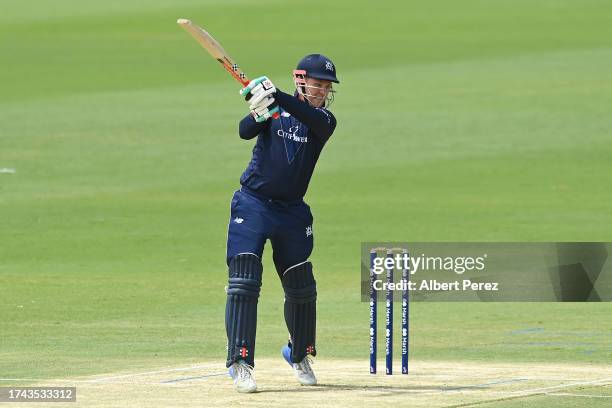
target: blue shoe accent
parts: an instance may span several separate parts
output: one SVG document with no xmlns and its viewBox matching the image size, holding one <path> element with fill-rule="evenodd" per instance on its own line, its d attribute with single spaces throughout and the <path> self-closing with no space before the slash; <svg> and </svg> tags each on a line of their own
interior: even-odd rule
<svg viewBox="0 0 612 408">
<path fill-rule="evenodd" d="M 282 347 L 281 352 L 281 353 L 283 357 L 287 362 L 290 366 L 293 366 L 293 363 L 291 359 L 291 348 L 287 345 L 286 345 Z"/>
</svg>

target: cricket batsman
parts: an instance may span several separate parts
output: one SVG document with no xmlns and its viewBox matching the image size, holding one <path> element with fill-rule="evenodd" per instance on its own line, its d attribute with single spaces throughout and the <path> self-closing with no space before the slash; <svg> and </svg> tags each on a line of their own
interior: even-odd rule
<svg viewBox="0 0 612 408">
<path fill-rule="evenodd" d="M 329 58 L 319 54 L 311 54 L 301 59 L 292 74 L 297 91 L 292 95 L 282 92 L 265 76 L 255 79 L 239 91 L 249 104 L 250 114 L 243 118 L 239 125 L 239 136 L 246 141 L 257 137 L 251 160 L 240 179 L 241 187 L 233 194 L 228 231 L 226 260 L 229 270 L 225 318 L 228 347 L 227 367 L 238 392 L 255 392 L 257 387 L 253 374 L 256 338 L 257 306 L 262 279 L 262 254 L 267 240 L 271 242 L 274 264 L 284 290 L 284 315 L 289 334 L 289 343 L 281 349 L 282 356 L 291 366 L 299 383 L 303 385 L 315 385 L 317 381 L 311 366 L 311 356 L 316 356 L 315 340 L 316 328 L 316 283 L 309 257 L 313 249 L 313 218 L 309 207 L 303 200 L 320 153 L 336 128 L 336 119 L 328 109 L 334 94 L 332 83 L 338 83 L 335 66 Z"/>
</svg>

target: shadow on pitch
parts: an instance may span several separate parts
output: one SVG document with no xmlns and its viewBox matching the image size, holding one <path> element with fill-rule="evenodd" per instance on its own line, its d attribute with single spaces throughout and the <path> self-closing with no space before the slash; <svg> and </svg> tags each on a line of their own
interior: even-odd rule
<svg viewBox="0 0 612 408">
<path fill-rule="evenodd" d="M 259 393 L 310 392 L 350 391 L 372 391 L 389 394 L 402 394 L 407 393 L 414 394 L 418 394 L 424 391 L 434 391 L 445 392 L 480 389 L 485 389 L 492 388 L 488 385 L 447 386 L 410 385 L 402 386 L 371 386 L 340 384 L 319 384 L 315 386 L 302 387 L 290 389 L 270 389 L 266 388 L 258 391 Z"/>
</svg>

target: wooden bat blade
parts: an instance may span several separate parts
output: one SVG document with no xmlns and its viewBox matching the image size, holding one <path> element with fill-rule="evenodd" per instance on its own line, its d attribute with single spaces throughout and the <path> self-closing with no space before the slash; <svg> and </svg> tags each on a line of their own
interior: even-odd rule
<svg viewBox="0 0 612 408">
<path fill-rule="evenodd" d="M 185 19 L 180 19 L 176 21 L 180 25 L 193 36 L 195 40 L 199 42 L 213 57 L 218 58 L 222 58 L 226 57 L 230 59 L 228 55 L 223 48 L 207 31 L 200 27 L 194 24 L 191 20 Z"/>
<path fill-rule="evenodd" d="M 231 58 L 223 48 L 207 31 L 195 24 L 190 19 L 178 19 L 177 22 L 180 26 L 192 35 L 195 40 L 213 56 L 234 78 L 244 86 L 247 86 L 250 81 L 245 74 L 240 68 Z M 280 116 L 277 110 L 272 117 L 277 120 Z"/>
<path fill-rule="evenodd" d="M 217 60 L 232 76 L 244 86 L 250 83 L 246 75 L 217 41 L 205 30 L 188 19 L 178 19 L 177 22 L 181 27 L 191 34 L 193 38 Z"/>
</svg>

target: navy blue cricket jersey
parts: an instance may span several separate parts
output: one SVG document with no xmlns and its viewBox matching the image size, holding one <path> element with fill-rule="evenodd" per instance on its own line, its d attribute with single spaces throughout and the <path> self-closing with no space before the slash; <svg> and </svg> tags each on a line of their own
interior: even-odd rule
<svg viewBox="0 0 612 408">
<path fill-rule="evenodd" d="M 258 138 L 253 150 L 252 158 L 247 168 L 241 176 L 240 183 L 257 194 L 273 200 L 293 201 L 302 199 L 306 192 L 317 161 L 324 146 L 336 127 L 336 120 L 332 113 L 324 108 L 315 108 L 291 95 L 277 91 L 276 98 L 281 112 L 279 119 L 271 119 L 259 124 L 250 114 L 240 121 L 239 130 L 240 138 L 248 140 L 257 136 Z"/>
</svg>

